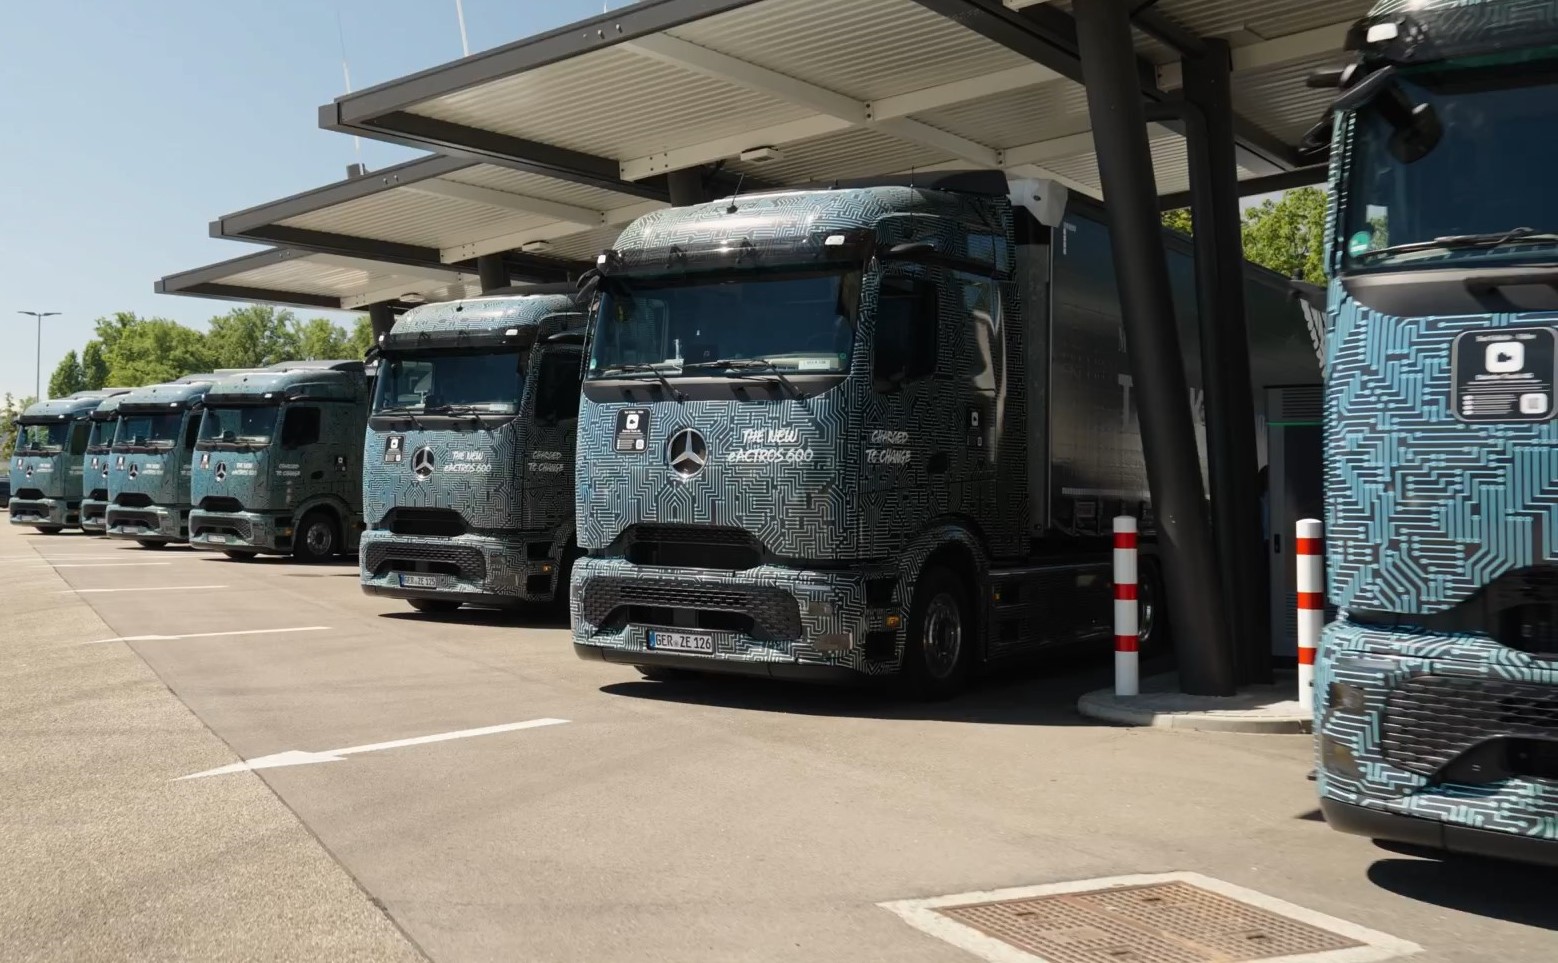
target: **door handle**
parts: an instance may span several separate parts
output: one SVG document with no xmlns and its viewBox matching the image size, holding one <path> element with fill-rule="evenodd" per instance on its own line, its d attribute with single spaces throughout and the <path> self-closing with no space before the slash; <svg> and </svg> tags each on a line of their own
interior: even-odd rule
<svg viewBox="0 0 1558 963">
<path fill-rule="evenodd" d="M 931 474 L 943 474 L 948 471 L 950 458 L 946 452 L 937 452 L 930 456 L 927 465 L 927 471 Z"/>
</svg>

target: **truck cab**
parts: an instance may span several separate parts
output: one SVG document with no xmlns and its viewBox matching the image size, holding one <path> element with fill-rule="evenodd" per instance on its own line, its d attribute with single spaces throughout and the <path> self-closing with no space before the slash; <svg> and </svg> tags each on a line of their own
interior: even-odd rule
<svg viewBox="0 0 1558 963">
<path fill-rule="evenodd" d="M 102 400 L 128 389 L 103 389 L 83 392 L 30 405 L 17 420 L 17 433 L 10 470 L 11 497 L 8 508 L 11 525 L 28 525 L 50 535 L 81 524 L 84 466 L 82 461 L 91 427 L 90 415 Z"/>
<path fill-rule="evenodd" d="M 191 478 L 190 544 L 195 548 L 224 551 L 231 559 L 248 560 L 260 554 L 290 554 L 304 561 L 318 561 L 356 551 L 362 526 L 362 449 L 372 381 L 362 360 L 281 362 L 261 370 L 230 375 L 214 383 L 205 395 Z"/>
<path fill-rule="evenodd" d="M 580 415 L 577 491 L 582 559 L 575 565 L 570 609 L 579 657 L 634 665 L 651 678 L 684 669 L 838 681 L 891 676 L 912 693 L 935 697 L 955 692 L 975 665 L 1062 645 L 1103 641 L 1110 635 L 1110 518 L 1147 514 L 1147 486 L 1103 211 L 1051 182 L 1009 182 L 1000 172 L 965 172 L 769 193 L 656 212 L 634 222 L 601 258 Z M 1302 318 L 1279 277 L 1250 273 L 1252 348 L 1261 384 L 1314 382 L 1318 364 Z M 1184 239 L 1167 236 L 1185 357 L 1197 358 L 1193 270 Z M 1149 564 L 1142 582 L 1148 611 L 1159 594 Z"/>
<path fill-rule="evenodd" d="M 221 377 L 218 373 L 189 375 L 168 383 L 135 389 L 121 396 L 118 421 L 109 455 L 108 493 L 110 498 L 105 520 L 108 537 L 135 540 L 144 547 L 153 548 L 187 541 L 191 496 L 191 472 L 206 392 Z"/>
<path fill-rule="evenodd" d="M 369 594 L 404 599 L 420 612 L 452 612 L 464 604 L 505 607 L 558 600 L 574 555 L 573 474 L 584 314 L 576 308 L 571 289 L 544 288 L 521 294 L 483 297 L 419 306 L 400 317 L 379 344 L 375 397 L 362 456 L 365 530 L 360 553 L 362 587 Z"/>
<path fill-rule="evenodd" d="M 1321 807 L 1331 827 L 1380 839 L 1558 864 L 1558 436 L 1558 266 L 1558 193 L 1552 189 L 1551 147 L 1558 147 L 1558 10 L 1483 0 L 1425 0 L 1419 3 L 1382 2 L 1348 33 L 1353 63 L 1330 79 L 1340 89 L 1332 117 L 1316 131 L 1332 143 L 1326 392 L 1325 543 L 1328 596 L 1339 612 L 1322 636 L 1314 689 Z"/>
<path fill-rule="evenodd" d="M 118 408 L 122 393 L 104 398 L 90 413 L 90 427 L 83 459 L 83 495 L 80 512 L 80 525 L 84 532 L 100 535 L 106 533 L 106 513 L 109 502 L 108 485 L 110 470 L 110 451 L 118 420 Z"/>
</svg>

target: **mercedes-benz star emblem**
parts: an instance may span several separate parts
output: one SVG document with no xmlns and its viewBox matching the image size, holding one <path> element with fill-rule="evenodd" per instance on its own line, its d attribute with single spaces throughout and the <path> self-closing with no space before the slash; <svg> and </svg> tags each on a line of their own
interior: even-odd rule
<svg viewBox="0 0 1558 963">
<path fill-rule="evenodd" d="M 131 463 L 128 470 L 128 477 L 133 479 L 138 477 L 138 463 Z"/>
<path fill-rule="evenodd" d="M 227 467 L 224 462 L 219 461 L 216 466 L 214 473 L 215 480 L 219 482 L 225 481 L 228 471 Z"/>
<path fill-rule="evenodd" d="M 25 476 L 29 478 L 33 476 L 34 472 L 34 466 L 28 465 L 24 471 Z"/>
<path fill-rule="evenodd" d="M 695 429 L 685 428 L 672 435 L 668 442 L 667 449 L 668 462 L 673 471 L 684 477 L 691 477 L 703 469 L 707 460 L 706 442 L 702 434 Z"/>
<path fill-rule="evenodd" d="M 423 479 L 430 476 L 436 464 L 436 459 L 432 450 L 425 446 L 417 449 L 413 454 L 411 461 L 411 466 L 414 473 Z"/>
</svg>

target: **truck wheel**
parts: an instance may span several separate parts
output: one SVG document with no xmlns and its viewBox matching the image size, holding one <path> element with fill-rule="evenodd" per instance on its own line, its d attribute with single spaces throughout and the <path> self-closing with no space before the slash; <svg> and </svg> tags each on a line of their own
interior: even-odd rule
<svg viewBox="0 0 1558 963">
<path fill-rule="evenodd" d="M 461 603 L 456 601 L 439 599 L 408 599 L 408 603 L 416 611 L 428 614 L 444 614 L 451 613 L 459 609 Z"/>
<path fill-rule="evenodd" d="M 34 526 L 38 532 L 47 535 L 55 535 L 60 534 L 63 530 L 63 526 Z"/>
<path fill-rule="evenodd" d="M 1138 610 L 1139 650 L 1144 654 L 1156 654 L 1168 647 L 1170 634 L 1166 606 L 1166 593 L 1161 575 L 1155 564 L 1148 562 L 1140 567 L 1138 581 Z"/>
<path fill-rule="evenodd" d="M 912 698 L 927 700 L 945 699 L 959 691 L 965 683 L 975 640 L 975 628 L 963 583 L 951 570 L 939 565 L 932 565 L 922 573 L 914 589 L 899 682 L 903 693 Z"/>
<path fill-rule="evenodd" d="M 166 548 L 168 543 L 157 540 L 137 540 L 137 544 L 143 548 L 147 549 L 158 550 Z"/>
<path fill-rule="evenodd" d="M 321 509 L 315 509 L 304 516 L 297 527 L 294 539 L 293 554 L 300 562 L 311 563 L 319 562 L 334 556 L 340 543 L 339 527 L 330 513 Z"/>
<path fill-rule="evenodd" d="M 229 550 L 224 550 L 223 554 L 228 558 L 233 560 L 245 562 L 252 561 L 257 558 L 258 553 L 251 551 Z"/>
</svg>

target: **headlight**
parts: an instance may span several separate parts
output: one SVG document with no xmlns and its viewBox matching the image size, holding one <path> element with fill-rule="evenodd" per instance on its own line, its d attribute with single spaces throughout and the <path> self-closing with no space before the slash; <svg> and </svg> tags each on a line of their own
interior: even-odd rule
<svg viewBox="0 0 1558 963">
<path fill-rule="evenodd" d="M 1356 781 L 1362 779 L 1362 772 L 1352 748 L 1332 736 L 1322 734 L 1320 738 L 1320 764 L 1328 771 Z"/>
<path fill-rule="evenodd" d="M 1328 687 L 1327 696 L 1327 706 L 1334 711 L 1361 712 L 1366 708 L 1366 692 L 1363 688 L 1345 683 L 1332 681 Z"/>
</svg>

